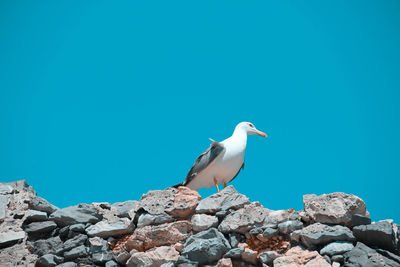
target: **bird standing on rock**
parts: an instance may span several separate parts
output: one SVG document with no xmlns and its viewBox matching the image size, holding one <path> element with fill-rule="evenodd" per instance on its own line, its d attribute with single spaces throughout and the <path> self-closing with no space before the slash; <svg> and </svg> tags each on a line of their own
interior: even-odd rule
<svg viewBox="0 0 400 267">
<path fill-rule="evenodd" d="M 236 127 L 231 137 L 228 138 L 221 142 L 217 142 L 211 139 L 212 143 L 209 148 L 198 157 L 187 175 L 185 181 L 173 187 L 186 186 L 193 190 L 197 190 L 204 187 L 209 188 L 216 186 L 218 193 L 219 191 L 218 185 L 223 184 L 225 189 L 227 183 L 231 181 L 239 174 L 240 170 L 244 168 L 244 157 L 247 141 L 247 136 L 256 134 L 264 137 L 268 136 L 263 132 L 257 130 L 253 124 L 249 122 L 241 122 Z"/>
</svg>

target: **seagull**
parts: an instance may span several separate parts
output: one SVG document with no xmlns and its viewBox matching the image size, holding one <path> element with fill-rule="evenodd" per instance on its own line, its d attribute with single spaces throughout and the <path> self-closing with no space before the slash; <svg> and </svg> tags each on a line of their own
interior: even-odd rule
<svg viewBox="0 0 400 267">
<path fill-rule="evenodd" d="M 236 126 L 232 136 L 220 142 L 216 142 L 210 138 L 212 142 L 209 148 L 202 153 L 196 160 L 186 177 L 185 181 L 173 187 L 186 186 L 193 190 L 197 190 L 201 188 L 210 188 L 214 186 L 216 187 L 218 192 L 220 191 L 218 185 L 224 184 L 224 189 L 227 184 L 235 178 L 244 167 L 244 157 L 248 135 L 259 135 L 264 137 L 268 136 L 263 132 L 257 130 L 253 124 L 249 122 L 241 122 Z"/>
</svg>

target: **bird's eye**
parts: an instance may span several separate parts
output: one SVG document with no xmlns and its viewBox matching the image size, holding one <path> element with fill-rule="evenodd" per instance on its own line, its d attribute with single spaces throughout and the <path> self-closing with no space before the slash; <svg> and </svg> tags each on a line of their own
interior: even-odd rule
<svg viewBox="0 0 400 267">
<path fill-rule="evenodd" d="M 249 125 L 250 127 L 254 127 L 253 124 L 250 123 Z"/>
</svg>

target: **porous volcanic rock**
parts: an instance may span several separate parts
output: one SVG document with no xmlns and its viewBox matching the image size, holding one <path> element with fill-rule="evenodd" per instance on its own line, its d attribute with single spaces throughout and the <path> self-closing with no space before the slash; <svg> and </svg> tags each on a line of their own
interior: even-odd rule
<svg viewBox="0 0 400 267">
<path fill-rule="evenodd" d="M 303 196 L 303 202 L 305 211 L 311 219 L 317 222 L 328 224 L 341 224 L 351 226 L 352 219 L 352 215 L 359 214 L 364 216 L 368 215 L 364 201 L 360 198 L 351 194 L 347 194 L 340 192 L 335 192 L 337 193 L 325 194 L 319 196 L 312 194 Z"/>
</svg>

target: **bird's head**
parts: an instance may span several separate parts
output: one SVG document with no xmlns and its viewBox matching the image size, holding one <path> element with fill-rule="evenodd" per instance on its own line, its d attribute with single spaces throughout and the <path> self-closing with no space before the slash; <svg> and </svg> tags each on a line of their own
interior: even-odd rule
<svg viewBox="0 0 400 267">
<path fill-rule="evenodd" d="M 241 122 L 236 126 L 235 130 L 238 129 L 244 130 L 247 134 L 248 135 L 259 135 L 265 137 L 267 137 L 267 134 L 261 131 L 257 130 L 253 123 L 247 122 Z"/>
</svg>

